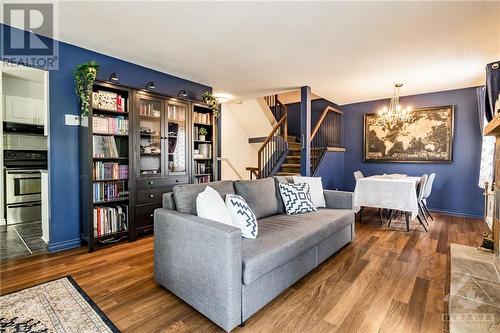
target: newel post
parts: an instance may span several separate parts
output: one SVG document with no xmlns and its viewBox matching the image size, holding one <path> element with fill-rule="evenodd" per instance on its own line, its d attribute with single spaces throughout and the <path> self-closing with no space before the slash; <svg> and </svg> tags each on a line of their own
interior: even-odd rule
<svg viewBox="0 0 500 333">
<path fill-rule="evenodd" d="M 302 145 L 301 152 L 301 166 L 300 168 L 302 176 L 310 176 L 311 172 L 311 148 L 310 144 L 311 130 L 311 88 L 308 86 L 302 86 L 301 89 L 300 116 L 300 140 Z"/>
</svg>

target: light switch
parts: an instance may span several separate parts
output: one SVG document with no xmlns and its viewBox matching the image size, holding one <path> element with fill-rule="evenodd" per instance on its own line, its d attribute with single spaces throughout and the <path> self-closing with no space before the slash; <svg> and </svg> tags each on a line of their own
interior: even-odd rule
<svg viewBox="0 0 500 333">
<path fill-rule="evenodd" d="M 76 115 L 65 114 L 65 125 L 72 126 L 79 126 L 79 117 L 80 116 Z"/>
</svg>

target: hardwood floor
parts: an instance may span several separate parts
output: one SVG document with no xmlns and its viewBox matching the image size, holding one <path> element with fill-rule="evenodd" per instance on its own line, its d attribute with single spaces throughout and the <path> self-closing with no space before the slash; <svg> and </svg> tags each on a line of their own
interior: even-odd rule
<svg viewBox="0 0 500 333">
<path fill-rule="evenodd" d="M 442 314 L 446 312 L 447 302 L 449 259 L 449 243 L 456 243 L 472 246 L 479 245 L 483 226 L 481 221 L 435 214 L 429 232 L 425 233 L 418 222 L 413 222 L 409 233 L 404 231 L 405 227 L 402 221 L 393 222 L 390 230 L 379 225 L 377 211 L 368 211 L 363 220 L 363 224 L 357 224 L 356 239 L 286 291 L 247 321 L 246 326 L 236 328 L 234 332 L 443 332 Z M 147 237 L 132 243 L 120 244 L 89 254 L 84 248 L 51 255 L 45 254 L 23 259 L 5 261 L 0 266 L 0 294 L 7 293 L 70 274 L 122 332 L 222 332 L 220 328 L 153 281 L 153 237 Z"/>
</svg>

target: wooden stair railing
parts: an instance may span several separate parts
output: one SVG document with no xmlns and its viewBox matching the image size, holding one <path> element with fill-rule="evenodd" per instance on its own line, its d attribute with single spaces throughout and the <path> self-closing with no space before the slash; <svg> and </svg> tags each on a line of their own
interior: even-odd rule
<svg viewBox="0 0 500 333">
<path fill-rule="evenodd" d="M 258 167 L 249 167 L 245 168 L 250 172 L 250 179 L 254 178 L 264 178 L 274 174 L 286 155 L 288 148 L 288 144 L 287 140 L 288 134 L 288 110 L 286 106 L 280 102 L 277 95 L 274 95 L 265 97 L 266 102 L 277 119 L 277 123 L 258 150 Z"/>
<path fill-rule="evenodd" d="M 341 117 L 343 113 L 342 111 L 328 105 L 323 111 L 314 128 L 311 133 L 311 174 L 314 174 L 321 160 L 321 159 L 328 147 L 341 147 Z"/>
</svg>

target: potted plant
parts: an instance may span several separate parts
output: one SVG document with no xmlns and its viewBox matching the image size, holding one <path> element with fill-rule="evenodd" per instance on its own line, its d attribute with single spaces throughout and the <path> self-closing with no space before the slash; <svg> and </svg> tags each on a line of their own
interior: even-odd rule
<svg viewBox="0 0 500 333">
<path fill-rule="evenodd" d="M 81 116 L 88 116 L 89 112 L 90 102 L 92 94 L 92 88 L 94 83 L 96 79 L 97 72 L 99 67 L 96 61 L 92 60 L 92 61 L 78 65 L 73 72 L 74 79 L 75 85 L 75 91 L 80 101 L 80 109 Z"/>
<path fill-rule="evenodd" d="M 205 92 L 202 94 L 203 102 L 207 104 L 208 104 L 214 113 L 214 117 L 217 118 L 220 116 L 220 105 L 216 97 L 210 92 Z"/>
<path fill-rule="evenodd" d="M 206 136 L 208 132 L 204 127 L 201 127 L 198 132 L 199 136 L 198 135 L 198 140 L 202 141 L 206 141 Z"/>
</svg>

